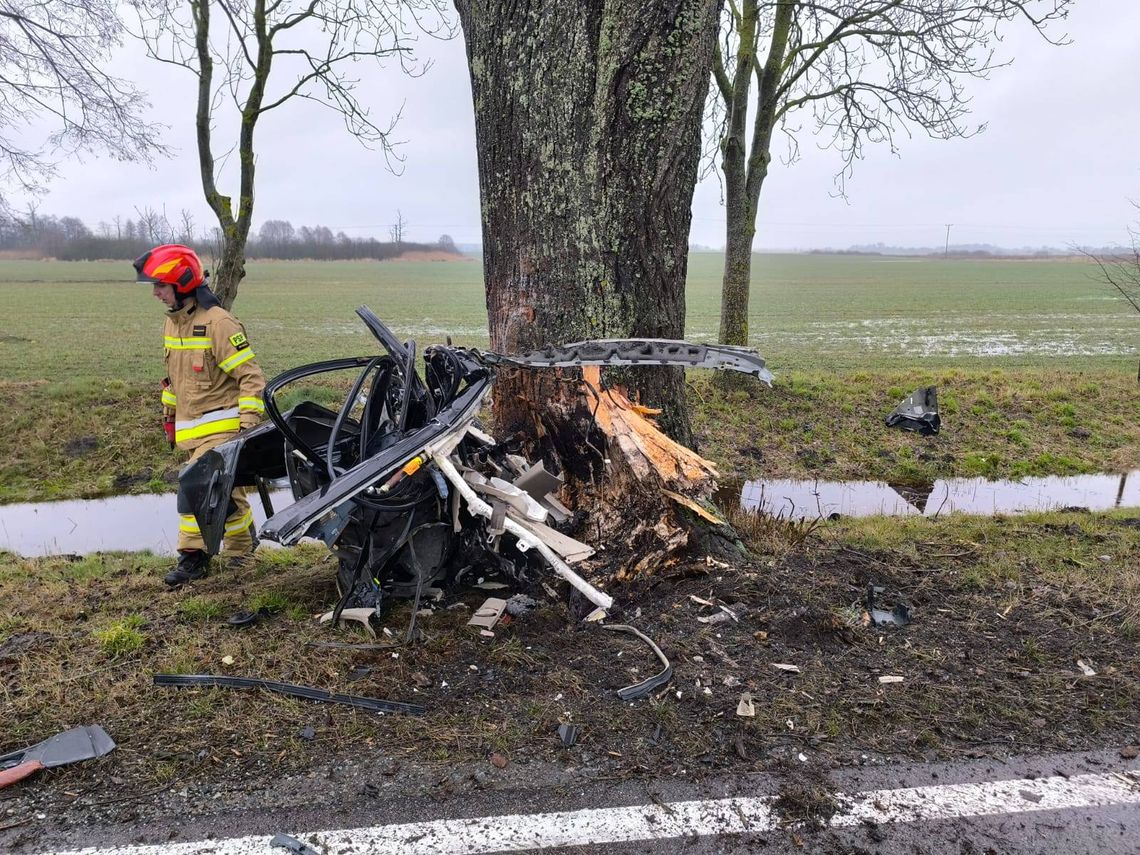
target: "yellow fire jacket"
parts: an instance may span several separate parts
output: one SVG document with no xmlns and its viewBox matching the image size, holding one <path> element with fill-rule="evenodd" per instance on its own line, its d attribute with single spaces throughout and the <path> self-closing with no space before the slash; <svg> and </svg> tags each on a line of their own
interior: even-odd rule
<svg viewBox="0 0 1140 855">
<path fill-rule="evenodd" d="M 200 445 L 209 437 L 256 425 L 264 412 L 263 395 L 265 380 L 243 327 L 229 312 L 219 306 L 203 308 L 190 299 L 180 310 L 167 313 L 164 329 L 165 364 L 170 386 L 161 391 L 164 416 L 175 416 L 175 441 L 180 449 L 191 450 Z"/>
</svg>

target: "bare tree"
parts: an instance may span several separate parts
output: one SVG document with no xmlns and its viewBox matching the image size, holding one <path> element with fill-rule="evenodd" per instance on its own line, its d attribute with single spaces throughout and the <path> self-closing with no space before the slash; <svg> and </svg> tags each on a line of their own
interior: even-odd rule
<svg viewBox="0 0 1140 855">
<path fill-rule="evenodd" d="M 397 208 L 397 217 L 395 222 L 389 230 L 392 241 L 396 246 L 398 252 L 404 238 L 404 233 L 407 225 L 407 221 L 402 215 L 401 211 Z"/>
<path fill-rule="evenodd" d="M 205 197 L 220 226 L 222 243 L 212 282 L 223 306 L 231 307 L 244 272 L 245 248 L 251 227 L 255 195 L 255 129 L 263 115 L 299 98 L 322 104 L 340 116 L 348 132 L 366 145 L 379 147 L 391 167 L 398 161 L 390 134 L 398 117 L 378 125 L 358 98 L 356 73 L 363 61 L 379 65 L 385 58 L 397 57 L 405 73 L 421 73 L 425 68 L 414 64 L 411 48 L 416 33 L 450 36 L 442 0 L 133 0 L 139 18 L 140 34 L 151 57 L 187 69 L 195 76 L 197 89 L 197 139 L 201 177 Z M 237 153 L 238 189 L 236 198 L 220 190 L 215 128 L 226 109 L 237 118 L 238 132 L 228 149 Z"/>
<path fill-rule="evenodd" d="M 166 151 L 158 141 L 160 127 L 145 120 L 149 105 L 144 96 L 132 85 L 101 70 L 111 50 L 120 43 L 123 31 L 114 0 L 69 0 L 63 3 L 26 0 L 0 0 L 0 181 L 25 191 L 36 192 L 54 174 L 58 158 L 82 152 L 104 153 L 123 160 L 147 160 Z M 44 137 L 36 132 L 41 123 L 49 129 Z"/>
<path fill-rule="evenodd" d="M 994 52 L 1002 26 L 1021 20 L 1044 34 L 1049 25 L 1068 16 L 1072 0 L 728 0 L 714 63 L 715 94 L 710 97 L 710 110 L 719 128 L 718 139 L 726 208 L 726 253 L 722 295 L 720 342 L 746 345 L 752 246 L 760 193 L 772 159 L 772 139 L 777 128 L 786 134 L 789 161 L 797 158 L 799 125 L 790 124 L 794 116 L 804 115 L 819 144 L 839 150 L 842 165 L 836 176 L 839 192 L 867 143 L 885 143 L 895 152 L 896 134 L 917 128 L 938 139 L 968 137 L 985 127 L 968 124 L 969 102 L 964 83 L 970 78 L 984 78 L 1003 63 Z M 757 105 L 749 139 L 748 113 L 752 100 Z"/>
<path fill-rule="evenodd" d="M 1140 314 L 1140 222 L 1135 227 L 1129 228 L 1129 247 L 1121 252 L 1110 255 L 1099 255 L 1086 251 L 1082 252 L 1098 266 L 1100 281 L 1109 286 L 1122 299 Z M 1140 364 L 1138 364 L 1137 382 L 1140 382 Z M 1139 210 L 1140 205 L 1135 205 Z"/>
<path fill-rule="evenodd" d="M 184 208 L 180 212 L 180 216 L 178 241 L 186 246 L 192 243 L 195 238 L 195 224 L 192 212 Z"/>
<path fill-rule="evenodd" d="M 160 213 L 148 205 L 140 209 L 136 205 L 135 209 L 138 216 L 137 229 L 137 236 L 148 241 L 153 244 L 172 242 L 173 238 L 173 230 L 166 218 L 165 213 Z"/>
</svg>

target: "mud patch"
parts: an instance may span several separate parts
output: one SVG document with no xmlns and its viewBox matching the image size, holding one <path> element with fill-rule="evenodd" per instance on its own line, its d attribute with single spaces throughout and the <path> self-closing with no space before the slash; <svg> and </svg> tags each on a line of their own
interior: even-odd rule
<svg viewBox="0 0 1140 855">
<path fill-rule="evenodd" d="M 121 472 L 116 475 L 113 481 L 113 487 L 117 490 L 125 490 L 132 487 L 148 483 L 153 479 L 154 475 L 153 469 L 149 467 L 145 467 L 133 473 Z"/>
</svg>

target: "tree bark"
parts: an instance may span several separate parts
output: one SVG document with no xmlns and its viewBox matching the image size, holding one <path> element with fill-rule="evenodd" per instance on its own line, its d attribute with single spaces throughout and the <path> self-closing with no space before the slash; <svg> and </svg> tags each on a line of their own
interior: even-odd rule
<svg viewBox="0 0 1140 855">
<path fill-rule="evenodd" d="M 722 168 L 725 180 L 726 210 L 726 245 L 719 340 L 723 344 L 747 346 L 752 254 L 759 198 L 771 158 L 771 139 L 779 114 L 778 90 L 795 7 L 793 3 L 778 3 L 769 48 L 763 67 L 757 67 L 758 6 L 756 0 L 745 0 L 741 6 L 741 19 L 734 75 L 730 81 L 719 61 L 716 68 L 717 82 L 728 113 L 728 122 L 722 146 Z M 754 74 L 757 81 L 757 113 L 753 125 L 750 145 L 746 145 L 749 94 Z"/>
<path fill-rule="evenodd" d="M 471 72 L 479 156 L 485 278 L 492 350 L 508 353 L 591 338 L 618 337 L 683 338 L 685 316 L 684 293 L 692 197 L 698 169 L 700 127 L 720 0 L 600 0 L 579 4 L 547 1 L 457 0 Z M 575 393 L 537 372 L 503 372 L 496 386 L 495 415 L 501 429 L 535 431 L 534 403 Z M 645 403 L 663 408 L 661 423 L 675 439 L 691 441 L 681 369 L 657 368 L 622 375 Z"/>
</svg>

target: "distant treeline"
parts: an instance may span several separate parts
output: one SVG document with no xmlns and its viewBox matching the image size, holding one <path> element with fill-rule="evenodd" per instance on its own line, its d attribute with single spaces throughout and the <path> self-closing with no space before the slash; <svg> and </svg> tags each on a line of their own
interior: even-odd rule
<svg viewBox="0 0 1140 855">
<path fill-rule="evenodd" d="M 887 256 L 946 256 L 956 258 L 1042 258 L 1065 257 L 1086 253 L 1111 256 L 1121 251 L 1121 246 L 1103 247 L 1032 247 L 1010 248 L 987 244 L 952 244 L 948 247 L 903 247 L 879 243 L 875 244 L 852 246 L 845 249 L 809 249 L 808 254 Z"/>
<path fill-rule="evenodd" d="M 132 259 L 159 243 L 178 243 L 189 245 L 205 257 L 215 256 L 215 248 L 220 248 L 220 234 L 216 228 L 204 234 L 197 231 L 192 216 L 184 210 L 177 223 L 171 223 L 165 215 L 148 208 L 139 211 L 136 218 L 115 217 L 111 222 L 100 221 L 94 230 L 77 217 L 41 215 L 33 207 L 25 214 L 0 216 L 0 250 L 63 260 Z M 434 243 L 418 243 L 401 240 L 381 241 L 371 238 L 351 238 L 342 231 L 335 234 L 326 226 L 302 226 L 296 229 L 287 220 L 271 220 L 263 224 L 247 245 L 246 258 L 337 260 L 365 259 L 384 260 L 415 251 L 461 254 L 450 236 L 443 235 Z"/>
</svg>

